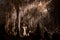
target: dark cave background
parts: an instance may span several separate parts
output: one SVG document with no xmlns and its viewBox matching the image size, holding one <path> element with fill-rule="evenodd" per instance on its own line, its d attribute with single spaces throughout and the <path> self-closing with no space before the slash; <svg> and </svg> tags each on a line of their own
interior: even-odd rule
<svg viewBox="0 0 60 40">
<path fill-rule="evenodd" d="M 6 20 L 5 17 L 7 14 L 3 13 L 8 11 L 10 10 L 7 10 L 11 8 L 9 2 L 5 3 L 7 2 L 4 0 L 0 0 L 0 40 L 16 40 L 13 36 L 13 39 L 8 35 L 5 33 L 5 31 L 4 27 L 6 22 L 4 21 Z M 55 9 L 54 7 L 54 11 L 52 15 L 56 18 L 55 19 L 54 22 L 55 20 L 58 24 L 59 27 L 60 25 L 60 0 L 55 0 L 51 1 L 53 2 Z M 60 40 L 59 37 L 60 39 L 60 33 L 55 33 L 54 33 L 51 40 Z M 32 39 L 33 40 L 38 40 L 40 38 L 35 39 L 35 35 Z M 47 32 L 46 31 L 45 36 L 47 36 Z M 50 39 L 46 37 L 47 39 L 45 40 L 49 40 Z M 4 8 L 7 7 L 9 8 Z M 6 0 L 8 1 L 10 0 Z M 60 27 L 58 28 L 60 29 Z M 60 32 L 60 30 L 58 31 Z M 32 2 L 32 1 L 31 0 L 31 2 Z M 38 35 L 37 36 L 38 38 Z M 43 40 L 44 40 L 44 39 L 43 38 Z"/>
</svg>

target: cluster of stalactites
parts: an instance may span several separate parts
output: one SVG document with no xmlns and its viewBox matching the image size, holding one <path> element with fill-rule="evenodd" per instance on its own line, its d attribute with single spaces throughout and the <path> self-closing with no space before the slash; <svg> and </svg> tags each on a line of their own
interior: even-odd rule
<svg viewBox="0 0 60 40">
<path fill-rule="evenodd" d="M 32 26 L 33 27 L 43 17 L 47 16 L 48 12 L 47 6 L 51 2 L 51 0 L 48 1 L 46 2 L 44 1 L 37 2 L 35 1 L 32 3 L 25 6 L 19 7 L 19 13 L 18 16 L 17 16 L 17 13 L 15 8 L 15 6 L 13 6 L 13 9 L 11 13 L 11 18 L 8 18 L 7 24 L 6 24 L 5 28 L 7 32 L 10 30 L 11 32 L 8 34 L 17 35 L 16 28 L 17 27 L 20 35 L 21 25 L 20 23 L 21 23 L 21 18 L 23 18 L 25 23 L 27 21 L 25 20 L 25 16 L 27 13 L 32 12 L 27 16 L 27 19 L 31 18 L 29 23 L 26 24 L 29 24 L 29 26 Z M 36 12 L 36 15 L 34 15 L 34 12 L 32 13 L 33 10 L 32 10 L 33 8 L 34 10 L 37 9 L 38 11 Z M 28 29 L 22 26 L 24 31 L 22 33 L 24 36 L 26 33 L 25 33 L 25 29 Z M 16 24 L 18 19 L 18 25 L 16 26 Z M 9 25 L 13 25 L 13 26 L 11 26 L 11 29 Z M 34 15 L 34 16 L 31 17 L 31 15 Z M 39 12 L 38 14 L 37 12 Z M 19 18 L 17 19 L 17 17 Z M 28 11 L 30 11 L 28 12 Z M 38 16 L 38 15 L 40 15 Z M 32 10 L 32 11 L 31 10 Z M 42 15 L 42 16 L 41 16 Z M 37 17 L 36 16 L 37 16 Z M 35 17 L 36 17 L 36 18 Z M 29 20 L 28 20 L 29 21 Z M 43 20 L 42 20 L 43 21 Z"/>
</svg>

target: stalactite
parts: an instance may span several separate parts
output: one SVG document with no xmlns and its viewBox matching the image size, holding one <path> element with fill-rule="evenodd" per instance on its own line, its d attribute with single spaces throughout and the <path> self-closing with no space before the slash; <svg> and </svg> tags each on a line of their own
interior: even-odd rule
<svg viewBox="0 0 60 40">
<path fill-rule="evenodd" d="M 28 26 L 29 30 L 27 30 L 31 32 L 30 33 L 31 33 L 35 32 L 35 28 L 38 26 L 36 26 L 39 21 L 40 23 L 39 22 L 40 26 L 42 36 L 47 29 L 47 27 L 45 31 L 45 26 L 46 28 L 45 24 L 47 22 L 47 24 L 46 25 L 49 23 L 47 21 L 49 20 L 49 15 L 50 17 L 48 9 L 47 5 L 48 6 L 51 2 L 53 0 L 49 0 L 46 2 L 45 0 L 43 1 L 35 2 L 38 0 L 35 0 L 35 1 L 31 3 L 24 6 L 25 5 L 20 6 L 20 4 L 18 2 L 13 5 L 16 6 L 12 8 L 14 8 L 14 13 L 15 14 L 11 13 L 11 17 L 13 18 L 9 19 L 13 21 L 12 22 L 11 24 L 13 24 L 12 31 L 13 32 L 16 32 L 14 31 L 16 28 L 16 22 L 17 24 L 18 29 L 17 29 L 19 33 L 19 35 L 22 35 L 24 30 L 22 32 L 22 34 L 20 34 L 21 30 L 24 29 L 26 27 L 23 28 L 23 24 L 21 27 L 21 23 L 24 24 L 24 23 Z M 30 32 L 26 33 L 28 34 Z M 22 17 L 22 21 L 21 19 Z M 17 4 L 18 4 L 18 5 L 17 6 Z M 9 24 L 8 23 L 8 25 L 9 25 Z M 49 25 L 49 27 L 50 27 L 50 26 Z M 8 28 L 7 27 L 7 29 L 8 29 Z M 22 28 L 23 29 L 21 29 L 21 28 Z M 13 34 L 14 34 L 15 33 L 13 33 Z M 17 35 L 17 34 L 16 33 L 16 35 Z M 45 21 L 46 21 L 46 22 L 45 22 Z"/>
</svg>

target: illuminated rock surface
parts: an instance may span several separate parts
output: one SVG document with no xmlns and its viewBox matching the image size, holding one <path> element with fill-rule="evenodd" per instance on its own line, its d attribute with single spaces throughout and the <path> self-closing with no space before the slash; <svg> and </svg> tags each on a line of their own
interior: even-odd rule
<svg viewBox="0 0 60 40">
<path fill-rule="evenodd" d="M 0 37 L 0 39 L 7 40 L 59 40 L 60 35 L 59 28 L 59 11 L 58 8 L 59 10 L 57 2 L 58 1 L 52 0 L 32 0 L 34 1 L 30 0 L 22 0 L 24 1 L 20 0 L 0 0 L 0 30 L 2 30 L 0 33 L 1 34 L 2 34 Z M 57 6 L 55 6 L 56 4 Z M 55 38 L 57 39 L 54 39 Z"/>
</svg>

